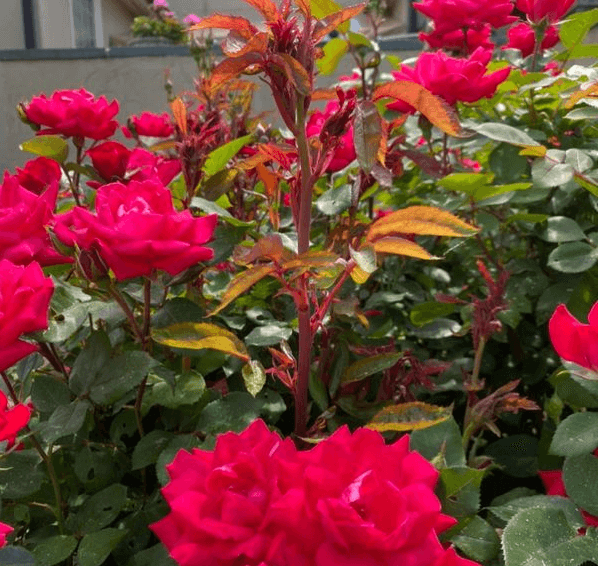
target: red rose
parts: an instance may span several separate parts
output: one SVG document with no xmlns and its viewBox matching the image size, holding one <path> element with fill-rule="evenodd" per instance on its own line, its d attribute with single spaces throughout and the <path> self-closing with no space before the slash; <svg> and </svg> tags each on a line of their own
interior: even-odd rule
<svg viewBox="0 0 598 566">
<path fill-rule="evenodd" d="M 170 191 L 155 179 L 141 182 L 132 181 L 127 185 L 116 183 L 101 186 L 96 193 L 96 214 L 79 207 L 59 217 L 54 228 L 57 238 L 67 245 L 77 244 L 79 248 L 88 251 L 97 251 L 102 259 L 113 271 L 117 279 L 121 280 L 151 274 L 156 268 L 175 275 L 197 263 L 213 258 L 213 250 L 202 245 L 211 239 L 217 220 L 216 214 L 196 219 L 189 211 L 178 212 L 174 209 Z"/>
<path fill-rule="evenodd" d="M 546 471 L 539 471 L 538 473 L 544 485 L 547 495 L 553 495 L 557 496 L 568 497 L 566 491 L 561 470 L 550 470 Z M 587 525 L 593 527 L 598 527 L 598 517 L 592 515 L 581 509 L 581 513 Z M 598 457 L 598 449 L 594 451 L 594 455 Z"/>
<path fill-rule="evenodd" d="M 9 525 L 2 523 L 0 523 L 0 548 L 1 548 L 6 545 L 6 535 L 10 534 L 14 529 Z"/>
<path fill-rule="evenodd" d="M 433 491 L 439 474 L 420 454 L 408 450 L 408 435 L 389 446 L 378 432 L 362 429 L 352 433 L 344 426 L 310 451 L 297 452 L 289 439 L 283 441 L 259 420 L 239 435 L 228 433 L 218 438 L 214 452 L 195 450 L 190 454 L 181 450 L 167 469 L 172 481 L 162 490 L 172 512 L 151 527 L 180 566 L 228 566 L 265 564 L 275 566 L 475 566 L 473 562 L 458 557 L 452 549 L 444 549 L 436 536 L 457 522 L 452 518 L 441 514 L 439 501 Z"/>
<path fill-rule="evenodd" d="M 16 265 L 3 258 L 0 262 L 0 371 L 4 371 L 18 361 L 36 350 L 36 346 L 19 339 L 24 334 L 46 329 L 48 321 L 48 309 L 53 290 L 53 283 L 49 277 L 45 277 L 39 263 L 31 263 L 25 267 Z"/>
<path fill-rule="evenodd" d="M 171 557 L 181 566 L 227 566 L 265 563 L 269 566 L 312 566 L 303 551 L 309 544 L 302 531 L 293 531 L 292 526 L 302 523 L 301 509 L 305 494 L 298 490 L 301 468 L 294 445 L 290 439 L 281 440 L 277 434 L 270 432 L 262 421 L 256 421 L 241 434 L 227 433 L 218 437 L 214 451 L 194 449 L 192 453 L 180 451 L 167 469 L 171 481 L 161 490 L 172 511 L 150 527 L 170 552 Z"/>
<path fill-rule="evenodd" d="M 119 111 L 119 103 L 115 100 L 109 103 L 103 95 L 96 99 L 93 94 L 82 88 L 78 90 L 63 90 L 54 92 L 49 99 L 43 94 L 33 98 L 30 103 L 24 106 L 25 115 L 29 121 L 41 127 L 38 134 L 57 134 L 69 137 L 90 138 L 96 140 L 106 139 L 113 136 L 119 124 L 113 119 Z"/>
<path fill-rule="evenodd" d="M 480 29 L 468 28 L 453 30 L 449 32 L 441 33 L 434 30 L 428 33 L 420 33 L 418 37 L 422 41 L 427 42 L 430 47 L 434 49 L 442 49 L 450 51 L 458 51 L 464 53 L 471 54 L 479 47 L 488 50 L 493 50 L 494 44 L 490 41 L 491 29 L 487 24 Z"/>
<path fill-rule="evenodd" d="M 8 447 L 13 446 L 18 432 L 26 426 L 30 419 L 31 413 L 30 408 L 23 404 L 19 403 L 7 411 L 8 400 L 5 394 L 0 391 L 0 441 L 8 441 Z M 8 526 L 0 523 L 0 548 L 5 544 L 5 534 L 13 530 Z M 8 527 L 8 531 L 4 530 Z"/>
<path fill-rule="evenodd" d="M 329 163 L 326 169 L 329 172 L 335 172 L 344 168 L 352 162 L 356 157 L 353 139 L 353 126 L 349 125 L 345 132 L 338 138 L 338 143 L 333 152 Z M 340 108 L 339 102 L 331 101 L 326 106 L 324 111 L 317 110 L 312 113 L 306 126 L 306 135 L 310 137 L 319 135 L 327 119 L 337 112 Z"/>
<path fill-rule="evenodd" d="M 582 324 L 570 313 L 564 304 L 560 304 L 556 309 L 549 322 L 549 333 L 552 344 L 559 356 L 565 360 L 579 365 L 593 371 L 598 371 L 598 302 L 593 305 L 588 316 L 589 324 Z"/>
<path fill-rule="evenodd" d="M 521 53 L 521 57 L 527 57 L 533 53 L 535 46 L 535 34 L 533 28 L 528 24 L 524 22 L 510 28 L 507 32 L 508 43 L 501 48 L 504 49 L 518 49 Z M 559 42 L 558 32 L 555 26 L 549 25 L 546 30 L 541 45 L 541 49 L 549 49 Z"/>
<path fill-rule="evenodd" d="M 575 2 L 575 0 L 516 0 L 516 7 L 525 14 L 531 22 L 538 23 L 545 19 L 551 23 L 558 21 L 566 14 Z"/>
<path fill-rule="evenodd" d="M 55 181 L 40 196 L 24 188 L 19 184 L 18 177 L 10 175 L 6 171 L 3 182 L 0 186 L 0 258 L 7 259 L 16 264 L 24 265 L 36 261 L 45 266 L 71 262 L 71 260 L 59 254 L 52 245 L 46 229 L 53 219 L 53 211 L 55 207 L 58 189 L 58 185 Z"/>
<path fill-rule="evenodd" d="M 164 113 L 160 115 L 149 112 L 144 112 L 138 117 L 133 115 L 129 120 L 129 127 L 132 126 L 138 135 L 154 137 L 168 137 L 172 135 L 174 131 L 174 127 L 168 114 Z"/>
<path fill-rule="evenodd" d="M 493 28 L 499 28 L 514 22 L 517 18 L 511 15 L 513 8 L 512 0 L 422 0 L 418 3 L 414 3 L 413 7 L 433 21 L 436 32 L 442 34 L 457 30 L 466 28 L 481 29 L 486 23 Z"/>
<path fill-rule="evenodd" d="M 42 156 L 27 162 L 23 169 L 17 168 L 16 175 L 21 186 L 34 193 L 39 195 L 47 188 L 55 183 L 60 183 L 62 173 L 60 167 L 56 161 Z"/>
<path fill-rule="evenodd" d="M 139 148 L 132 150 L 117 142 L 111 141 L 106 141 L 90 149 L 87 153 L 91 159 L 93 167 L 106 182 L 118 181 L 127 182 L 133 180 L 139 181 L 158 178 L 163 185 L 168 185 L 173 178 L 180 173 L 181 167 L 178 159 L 166 159 L 146 150 Z M 102 184 L 95 181 L 89 181 L 88 184 L 94 188 L 98 187 Z"/>
<path fill-rule="evenodd" d="M 392 73 L 395 79 L 415 82 L 423 86 L 434 94 L 443 98 L 448 104 L 453 105 L 457 102 L 475 102 L 483 97 L 492 98 L 499 84 L 506 80 L 511 68 L 506 68 L 487 74 L 487 66 L 492 56 L 492 52 L 479 48 L 468 58 L 453 58 L 440 51 L 421 53 L 417 60 L 414 68 L 405 65 L 401 65 L 401 70 Z M 402 112 L 415 112 L 413 107 L 401 101 L 390 103 L 388 108 Z"/>
</svg>

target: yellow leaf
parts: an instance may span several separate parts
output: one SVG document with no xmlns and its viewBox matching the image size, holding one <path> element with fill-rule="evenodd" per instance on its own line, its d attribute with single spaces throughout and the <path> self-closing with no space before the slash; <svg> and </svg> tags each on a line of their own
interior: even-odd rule
<svg viewBox="0 0 598 566">
<path fill-rule="evenodd" d="M 231 281 L 224 294 L 220 304 L 207 316 L 213 316 L 222 310 L 235 299 L 260 280 L 265 277 L 274 272 L 276 268 L 274 265 L 259 265 L 239 274 Z"/>
<path fill-rule="evenodd" d="M 309 251 L 285 262 L 281 266 L 281 268 L 286 271 L 299 268 L 318 268 L 332 266 L 339 259 L 338 255 L 332 252 L 322 251 Z"/>
<path fill-rule="evenodd" d="M 386 407 L 376 414 L 366 427 L 380 432 L 391 431 L 395 431 L 399 432 L 413 430 L 419 430 L 433 426 L 449 419 L 452 414 L 452 407 L 447 407 L 437 406 L 415 401 Z"/>
<path fill-rule="evenodd" d="M 573 93 L 564 105 L 564 109 L 570 109 L 581 100 L 584 98 L 594 98 L 598 96 L 598 84 L 593 84 L 586 89 L 583 89 Z"/>
<path fill-rule="evenodd" d="M 366 272 L 358 266 L 354 266 L 356 267 L 351 271 L 350 275 L 354 282 L 358 284 L 362 284 L 366 282 L 371 274 Z"/>
<path fill-rule="evenodd" d="M 408 256 L 427 260 L 440 259 L 436 256 L 433 256 L 426 250 L 414 242 L 400 237 L 384 237 L 372 243 L 374 250 L 378 253 L 385 253 Z"/>
<path fill-rule="evenodd" d="M 405 234 L 430 235 L 461 237 L 470 236 L 476 233 L 479 229 L 461 220 L 449 212 L 434 207 L 420 206 L 412 206 L 392 213 L 377 220 L 371 225 L 367 237 L 367 241 L 372 241 L 387 236 Z"/>
<path fill-rule="evenodd" d="M 462 129 L 457 117 L 455 110 L 441 98 L 436 96 L 419 84 L 409 81 L 395 81 L 382 85 L 375 89 L 373 96 L 374 101 L 386 98 L 390 98 L 403 101 L 414 107 L 418 111 L 422 114 L 434 125 L 446 133 L 453 136 L 461 136 Z"/>
<path fill-rule="evenodd" d="M 153 340 L 167 347 L 191 350 L 212 349 L 220 351 L 239 358 L 246 362 L 250 359 L 244 343 L 231 332 L 214 324 L 206 323 L 183 322 L 174 324 L 163 328 L 153 329 L 152 334 Z"/>
<path fill-rule="evenodd" d="M 522 156 L 543 157 L 546 155 L 547 148 L 542 145 L 537 146 L 528 146 L 523 148 L 518 154 Z"/>
</svg>

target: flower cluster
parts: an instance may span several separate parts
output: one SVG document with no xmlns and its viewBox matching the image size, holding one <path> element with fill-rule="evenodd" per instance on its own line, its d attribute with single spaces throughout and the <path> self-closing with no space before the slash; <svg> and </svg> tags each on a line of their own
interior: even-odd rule
<svg viewBox="0 0 598 566">
<path fill-rule="evenodd" d="M 261 421 L 256 421 L 241 434 L 228 433 L 219 437 L 213 452 L 196 449 L 191 453 L 180 451 L 167 469 L 171 480 L 162 491 L 171 508 L 171 513 L 151 527 L 181 566 L 217 565 L 330 566 L 341 564 L 356 566 L 396 566 L 407 564 L 422 566 L 466 566 L 475 564 L 456 555 L 455 550 L 442 548 L 437 536 L 456 522 L 441 512 L 440 503 L 433 491 L 439 474 L 420 454 L 408 450 L 408 435 L 388 446 L 378 432 L 362 429 L 352 434 L 345 426 L 309 451 L 298 452 L 290 439 L 282 440 Z"/>
</svg>

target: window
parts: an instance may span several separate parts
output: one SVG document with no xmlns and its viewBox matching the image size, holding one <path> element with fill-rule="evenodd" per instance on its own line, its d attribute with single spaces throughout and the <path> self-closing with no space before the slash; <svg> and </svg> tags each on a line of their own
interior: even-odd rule
<svg viewBox="0 0 598 566">
<path fill-rule="evenodd" d="M 94 15 L 95 11 L 94 0 L 71 0 L 73 22 L 74 40 L 74 47 L 81 48 L 96 47 L 96 34 L 95 19 Z"/>
</svg>

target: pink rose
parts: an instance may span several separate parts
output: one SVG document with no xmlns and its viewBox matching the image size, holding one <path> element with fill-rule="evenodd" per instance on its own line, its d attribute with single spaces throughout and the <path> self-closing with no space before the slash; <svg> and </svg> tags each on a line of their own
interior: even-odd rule
<svg viewBox="0 0 598 566">
<path fill-rule="evenodd" d="M 189 14 L 183 19 L 183 23 L 190 27 L 191 26 L 198 24 L 201 20 L 201 18 L 194 14 Z"/>
<path fill-rule="evenodd" d="M 216 215 L 196 218 L 187 210 L 179 213 L 173 208 L 171 192 L 157 180 L 131 181 L 127 186 L 119 182 L 101 186 L 96 193 L 96 214 L 79 207 L 58 217 L 54 229 L 56 235 L 66 246 L 77 244 L 80 249 L 91 252 L 96 251 L 108 267 L 112 269 L 117 279 L 121 280 L 150 274 L 155 270 L 159 269 L 175 275 L 197 263 L 211 259 L 214 251 L 202 245 L 211 239 L 217 220 Z"/>
<path fill-rule="evenodd" d="M 533 53 L 535 46 L 535 34 L 533 28 L 528 24 L 524 22 L 510 28 L 507 32 L 508 43 L 501 48 L 504 49 L 518 49 L 521 53 L 521 57 L 527 57 Z M 549 25 L 546 30 L 541 45 L 542 50 L 551 48 L 559 42 L 558 32 L 555 26 Z"/>
<path fill-rule="evenodd" d="M 448 104 L 453 105 L 459 102 L 475 102 L 483 97 L 492 98 L 499 84 L 506 80 L 511 68 L 506 68 L 487 74 L 487 67 L 493 53 L 478 47 L 469 58 L 453 58 L 440 51 L 434 52 L 424 52 L 420 54 L 413 68 L 403 64 L 400 71 L 392 72 L 395 79 L 401 81 L 412 81 L 423 86 L 434 94 L 444 99 Z M 401 101 L 390 103 L 388 108 L 402 112 L 415 112 L 413 107 Z"/>
<path fill-rule="evenodd" d="M 168 185 L 176 175 L 180 173 L 181 167 L 178 159 L 166 159 L 151 152 L 140 148 L 132 150 L 117 142 L 111 141 L 106 141 L 90 149 L 87 153 L 91 159 L 93 167 L 106 182 L 117 181 L 127 182 L 133 180 L 139 181 L 157 178 L 164 185 Z M 96 181 L 91 181 L 87 184 L 96 189 L 101 184 Z"/>
<path fill-rule="evenodd" d="M 19 183 L 18 177 L 5 172 L 4 181 L 0 186 L 0 258 L 7 259 L 16 264 L 24 265 L 36 261 L 45 266 L 68 263 L 72 260 L 59 254 L 52 245 L 46 229 L 48 225 L 52 223 L 58 190 L 58 185 L 55 180 L 42 194 L 36 194 L 22 187 Z"/>
<path fill-rule="evenodd" d="M 326 169 L 329 172 L 335 172 L 344 168 L 352 162 L 356 157 L 353 139 L 353 128 L 352 124 L 338 137 L 338 142 L 332 154 Z M 306 126 L 306 133 L 308 137 L 318 136 L 328 118 L 339 111 L 340 106 L 337 101 L 329 101 L 324 110 L 324 111 L 317 110 L 312 113 Z"/>
<path fill-rule="evenodd" d="M 34 193 L 39 195 L 47 188 L 52 185 L 60 183 L 61 177 L 61 169 L 57 162 L 51 159 L 42 156 L 27 162 L 23 168 L 16 168 L 16 175 L 21 186 Z"/>
<path fill-rule="evenodd" d="M 24 267 L 16 265 L 3 258 L 0 262 L 0 371 L 4 371 L 18 361 L 37 350 L 36 346 L 20 339 L 23 334 L 39 331 L 47 328 L 49 303 L 53 292 L 53 283 L 49 277 L 45 277 L 39 263 L 31 263 Z M 24 410 L 19 409 L 19 415 Z"/>
<path fill-rule="evenodd" d="M 174 131 L 174 127 L 168 114 L 164 113 L 160 115 L 149 112 L 142 112 L 141 116 L 133 116 L 129 119 L 129 123 L 135 130 L 138 135 L 154 137 L 168 137 L 172 135 Z"/>
<path fill-rule="evenodd" d="M 0 523 L 0 548 L 5 546 L 7 541 L 6 540 L 6 536 L 11 533 L 14 529 L 9 525 L 2 523 Z"/>
<path fill-rule="evenodd" d="M 556 309 L 549 322 L 549 333 L 552 344 L 559 356 L 565 360 L 579 365 L 593 371 L 598 371 L 598 302 L 593 305 L 588 316 L 589 324 L 582 324 L 572 315 L 564 304 L 560 304 Z"/>
<path fill-rule="evenodd" d="M 494 44 L 490 41 L 491 29 L 489 25 L 485 24 L 482 28 L 478 29 L 470 28 L 458 29 L 443 33 L 439 33 L 435 29 L 428 33 L 420 33 L 418 37 L 422 41 L 427 42 L 430 47 L 434 49 L 441 49 L 469 54 L 473 53 L 478 47 L 488 50 L 494 49 Z"/>
<path fill-rule="evenodd" d="M 14 445 L 17 434 L 22 429 L 28 424 L 31 415 L 31 411 L 29 407 L 23 404 L 19 403 L 7 411 L 8 403 L 8 399 L 4 393 L 0 391 L 0 441 L 8 441 L 8 448 Z M 1 523 L 0 523 L 0 548 L 5 544 L 5 535 L 13 529 Z M 8 531 L 4 530 L 8 527 Z"/>
<path fill-rule="evenodd" d="M 550 23 L 558 22 L 569 10 L 575 2 L 575 0 L 516 0 L 516 7 L 525 14 L 531 22 L 538 23 L 545 19 Z"/>
<path fill-rule="evenodd" d="M 512 0 L 422 0 L 413 4 L 414 8 L 433 21 L 436 32 L 442 34 L 465 28 L 481 29 L 486 23 L 493 28 L 499 28 L 514 22 L 517 18 L 511 15 L 513 8 Z"/>
<path fill-rule="evenodd" d="M 57 134 L 69 137 L 90 138 L 96 140 L 106 139 L 113 136 L 119 124 L 113 119 L 119 111 L 119 103 L 115 100 L 109 103 L 103 95 L 96 100 L 93 94 L 82 88 L 78 90 L 63 90 L 54 92 L 49 99 L 43 94 L 33 98 L 30 103 L 24 106 L 25 115 L 29 121 L 41 127 L 37 134 Z"/>
<path fill-rule="evenodd" d="M 432 465 L 408 447 L 409 437 L 405 436 L 392 445 L 386 445 L 379 432 L 361 428 L 352 434 L 345 426 L 309 451 L 298 453 L 289 439 L 282 440 L 258 420 L 240 434 L 228 433 L 219 437 L 214 452 L 195 449 L 192 454 L 181 450 L 167 468 L 171 481 L 162 491 L 171 508 L 171 513 L 150 527 L 166 546 L 174 560 L 182 566 L 228 566 L 266 564 L 270 566 L 477 566 L 472 562 L 458 557 L 453 549 L 444 549 L 437 535 L 457 522 L 442 513 L 440 502 L 433 492 L 439 474 Z"/>
</svg>

